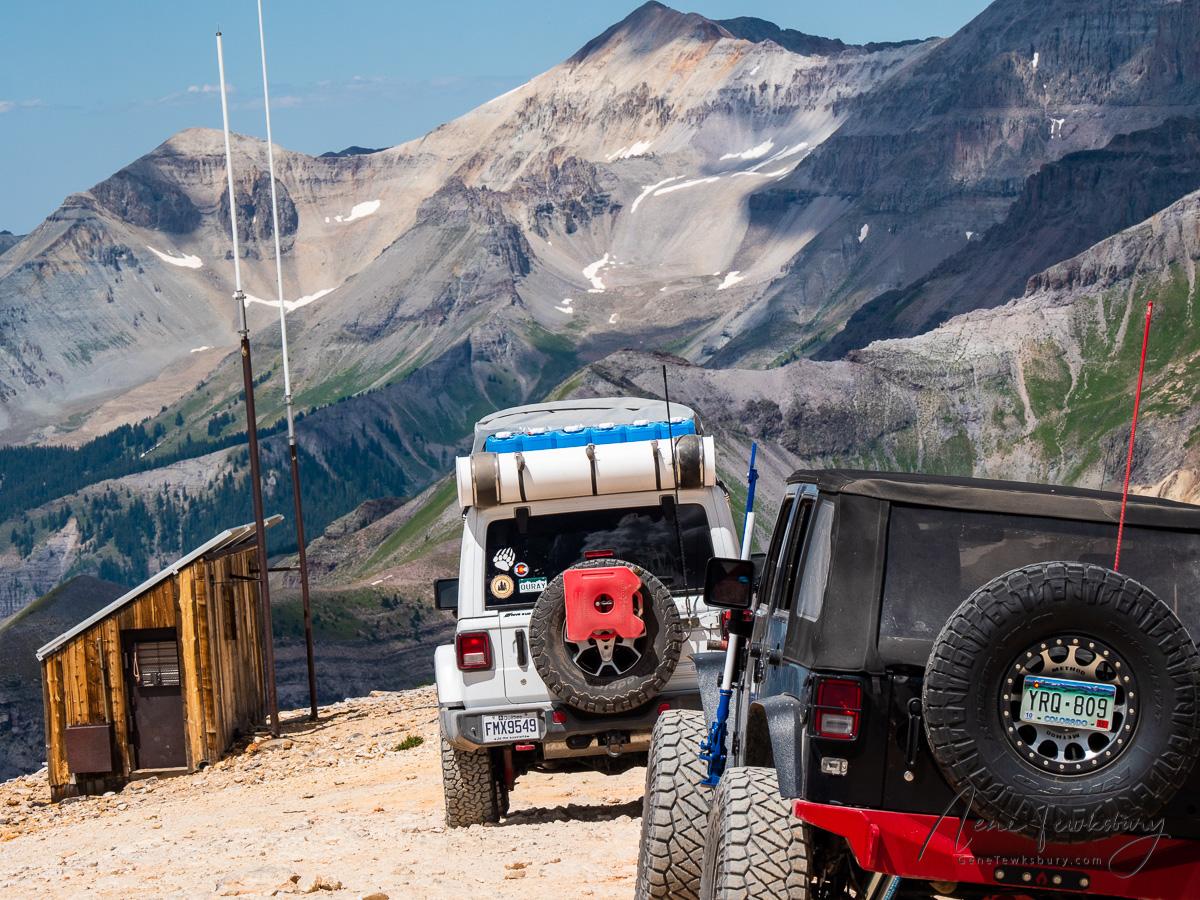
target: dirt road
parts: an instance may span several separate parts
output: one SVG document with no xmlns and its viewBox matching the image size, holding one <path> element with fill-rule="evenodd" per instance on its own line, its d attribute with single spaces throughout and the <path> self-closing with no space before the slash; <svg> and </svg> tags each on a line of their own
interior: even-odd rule
<svg viewBox="0 0 1200 900">
<path fill-rule="evenodd" d="M 515 787 L 510 815 L 501 825 L 452 830 L 444 828 L 434 691 L 423 689 L 348 701 L 322 709 L 321 722 L 312 726 L 298 713 L 284 714 L 284 737 L 249 748 L 196 775 L 134 783 L 117 795 L 50 805 L 44 774 L 0 784 L 0 894 L 10 897 L 85 896 L 111 898 L 312 895 L 324 897 L 458 898 L 629 897 L 634 888 L 643 768 L 613 777 L 590 774 L 530 774 Z M 411 734 L 424 741 L 410 750 L 396 749 Z"/>
</svg>

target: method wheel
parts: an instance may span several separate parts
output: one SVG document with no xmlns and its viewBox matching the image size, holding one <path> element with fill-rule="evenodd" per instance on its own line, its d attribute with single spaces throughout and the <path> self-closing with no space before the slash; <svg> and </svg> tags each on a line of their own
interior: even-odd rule
<svg viewBox="0 0 1200 900">
<path fill-rule="evenodd" d="M 650 898 L 673 898 L 677 900 L 696 900 L 699 894 L 705 828 L 711 789 L 701 784 L 707 769 L 699 757 L 699 746 L 706 733 L 703 713 L 689 710 L 667 710 L 658 717 L 653 730 L 647 768 L 635 898 L 639 900 Z"/>
<path fill-rule="evenodd" d="M 1081 841 L 1113 834 L 1116 822 L 1152 820 L 1180 788 L 1200 756 L 1200 654 L 1179 619 L 1141 583 L 1103 567 L 1065 562 L 1047 562 L 1014 570 L 983 585 L 954 612 L 936 640 L 924 675 L 923 702 L 927 736 L 933 753 L 948 781 L 983 817 L 1005 829 L 1060 842 Z M 1027 691 L 1043 687 L 1049 679 L 1059 696 L 1031 695 L 1029 701 L 1054 699 L 1035 712 L 1022 705 Z M 1099 706 L 1088 700 L 1083 695 L 1103 697 Z"/>
<path fill-rule="evenodd" d="M 441 739 L 441 764 L 447 826 L 452 828 L 498 822 L 507 805 L 507 793 L 495 775 L 490 751 L 462 751 L 450 745 L 443 735 Z"/>
<path fill-rule="evenodd" d="M 627 711 L 647 703 L 665 687 L 678 663 L 686 635 L 678 610 L 669 590 L 655 576 L 636 564 L 614 559 L 598 559 L 580 563 L 572 568 L 627 567 L 640 577 L 645 634 L 635 639 L 614 638 L 606 641 L 591 638 L 580 645 L 566 640 L 565 606 L 563 574 L 559 574 L 549 583 L 536 602 L 529 624 L 530 652 L 537 671 L 549 690 L 567 704 L 582 711 L 609 714 Z"/>
<path fill-rule="evenodd" d="M 810 853 L 810 832 L 792 813 L 791 805 L 779 795 L 776 772 L 771 768 L 744 767 L 726 770 L 714 794 L 707 821 L 700 896 L 706 900 L 740 900 L 744 898 L 779 898 L 783 900 L 806 900 L 810 897 L 808 869 Z"/>
</svg>

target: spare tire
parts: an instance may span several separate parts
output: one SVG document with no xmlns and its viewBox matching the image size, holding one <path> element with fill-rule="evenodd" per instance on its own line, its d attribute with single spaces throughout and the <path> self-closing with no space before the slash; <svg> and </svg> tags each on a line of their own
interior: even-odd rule
<svg viewBox="0 0 1200 900">
<path fill-rule="evenodd" d="M 636 640 L 618 639 L 607 647 L 590 638 L 586 645 L 574 644 L 566 640 L 564 580 L 562 572 L 548 584 L 536 602 L 529 624 L 530 651 L 536 669 L 550 691 L 569 705 L 582 711 L 596 713 L 617 713 L 631 710 L 649 701 L 663 689 L 676 668 L 686 636 L 680 615 L 669 590 L 655 576 L 636 564 L 614 559 L 596 559 L 577 564 L 574 569 L 624 566 L 633 571 L 640 578 L 645 634 Z"/>
<path fill-rule="evenodd" d="M 950 784 L 984 818 L 1003 829 L 1065 843 L 1102 837 L 1151 821 L 1179 789 L 1200 757 L 1200 653 L 1179 619 L 1151 591 L 1133 579 L 1103 567 L 1065 562 L 1048 562 L 1019 568 L 989 581 L 956 609 L 937 638 L 925 671 L 923 702 L 927 737 L 934 756 Z"/>
</svg>

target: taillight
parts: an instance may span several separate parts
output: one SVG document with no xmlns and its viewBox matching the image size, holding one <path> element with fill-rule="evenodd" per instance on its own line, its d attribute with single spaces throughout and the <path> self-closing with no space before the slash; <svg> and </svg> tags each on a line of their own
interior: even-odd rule
<svg viewBox="0 0 1200 900">
<path fill-rule="evenodd" d="M 490 669 L 492 665 L 491 643 L 487 632 L 468 632 L 456 635 L 456 651 L 458 668 L 463 671 L 482 670 Z"/>
<path fill-rule="evenodd" d="M 859 730 L 862 708 L 862 687 L 857 681 L 837 678 L 819 678 L 816 687 L 813 720 L 814 732 L 817 737 L 839 740 L 852 740 L 856 738 Z"/>
</svg>

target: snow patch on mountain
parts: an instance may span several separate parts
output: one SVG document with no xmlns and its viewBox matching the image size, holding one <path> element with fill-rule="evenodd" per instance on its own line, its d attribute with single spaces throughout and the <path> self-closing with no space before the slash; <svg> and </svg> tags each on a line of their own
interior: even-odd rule
<svg viewBox="0 0 1200 900">
<path fill-rule="evenodd" d="M 171 265 L 184 268 L 197 269 L 201 268 L 203 264 L 199 256 L 187 255 L 176 256 L 162 252 L 149 245 L 146 245 L 148 249 L 163 261 Z"/>
<path fill-rule="evenodd" d="M 302 296 L 292 301 L 284 300 L 284 307 L 287 312 L 306 306 L 322 298 L 332 292 L 335 288 L 326 288 L 311 294 Z M 247 293 L 246 298 L 247 303 L 257 303 L 279 309 L 279 300 L 267 300 Z"/>
<path fill-rule="evenodd" d="M 371 200 L 359 203 L 352 207 L 351 212 L 345 216 L 339 215 L 334 217 L 335 221 L 342 223 L 348 223 L 371 215 L 377 212 L 381 206 L 381 200 Z"/>
<path fill-rule="evenodd" d="M 671 192 L 702 184 L 715 182 L 719 180 L 719 176 L 713 176 L 686 181 L 680 184 L 675 184 L 661 188 L 654 192 L 654 196 L 661 196 Z"/>
<path fill-rule="evenodd" d="M 749 160 L 761 158 L 771 151 L 774 146 L 774 142 L 769 139 L 757 145 L 748 149 L 738 152 L 726 153 L 719 158 L 722 161 L 733 159 Z"/>
<path fill-rule="evenodd" d="M 670 177 L 651 185 L 644 185 L 642 191 L 632 204 L 630 211 L 631 215 L 636 212 L 638 207 L 645 198 L 660 188 L 685 176 L 680 175 Z"/>
<path fill-rule="evenodd" d="M 583 269 L 582 273 L 592 286 L 589 292 L 604 292 L 605 286 L 599 275 L 600 271 L 611 262 L 610 258 L 610 254 L 606 252 L 602 258 L 590 264 Z"/>
<path fill-rule="evenodd" d="M 868 236 L 870 231 L 870 225 L 864 223 L 861 227 L 858 236 L 858 241 L 860 244 L 864 242 Z"/>
<path fill-rule="evenodd" d="M 622 147 L 607 156 L 607 160 L 611 162 L 617 159 L 626 159 L 643 156 L 648 152 L 653 142 L 654 141 L 638 141 L 626 147 Z"/>
<path fill-rule="evenodd" d="M 737 270 L 733 270 L 727 273 L 723 281 L 718 285 L 717 290 L 724 290 L 736 284 L 746 278 Z"/>
</svg>

